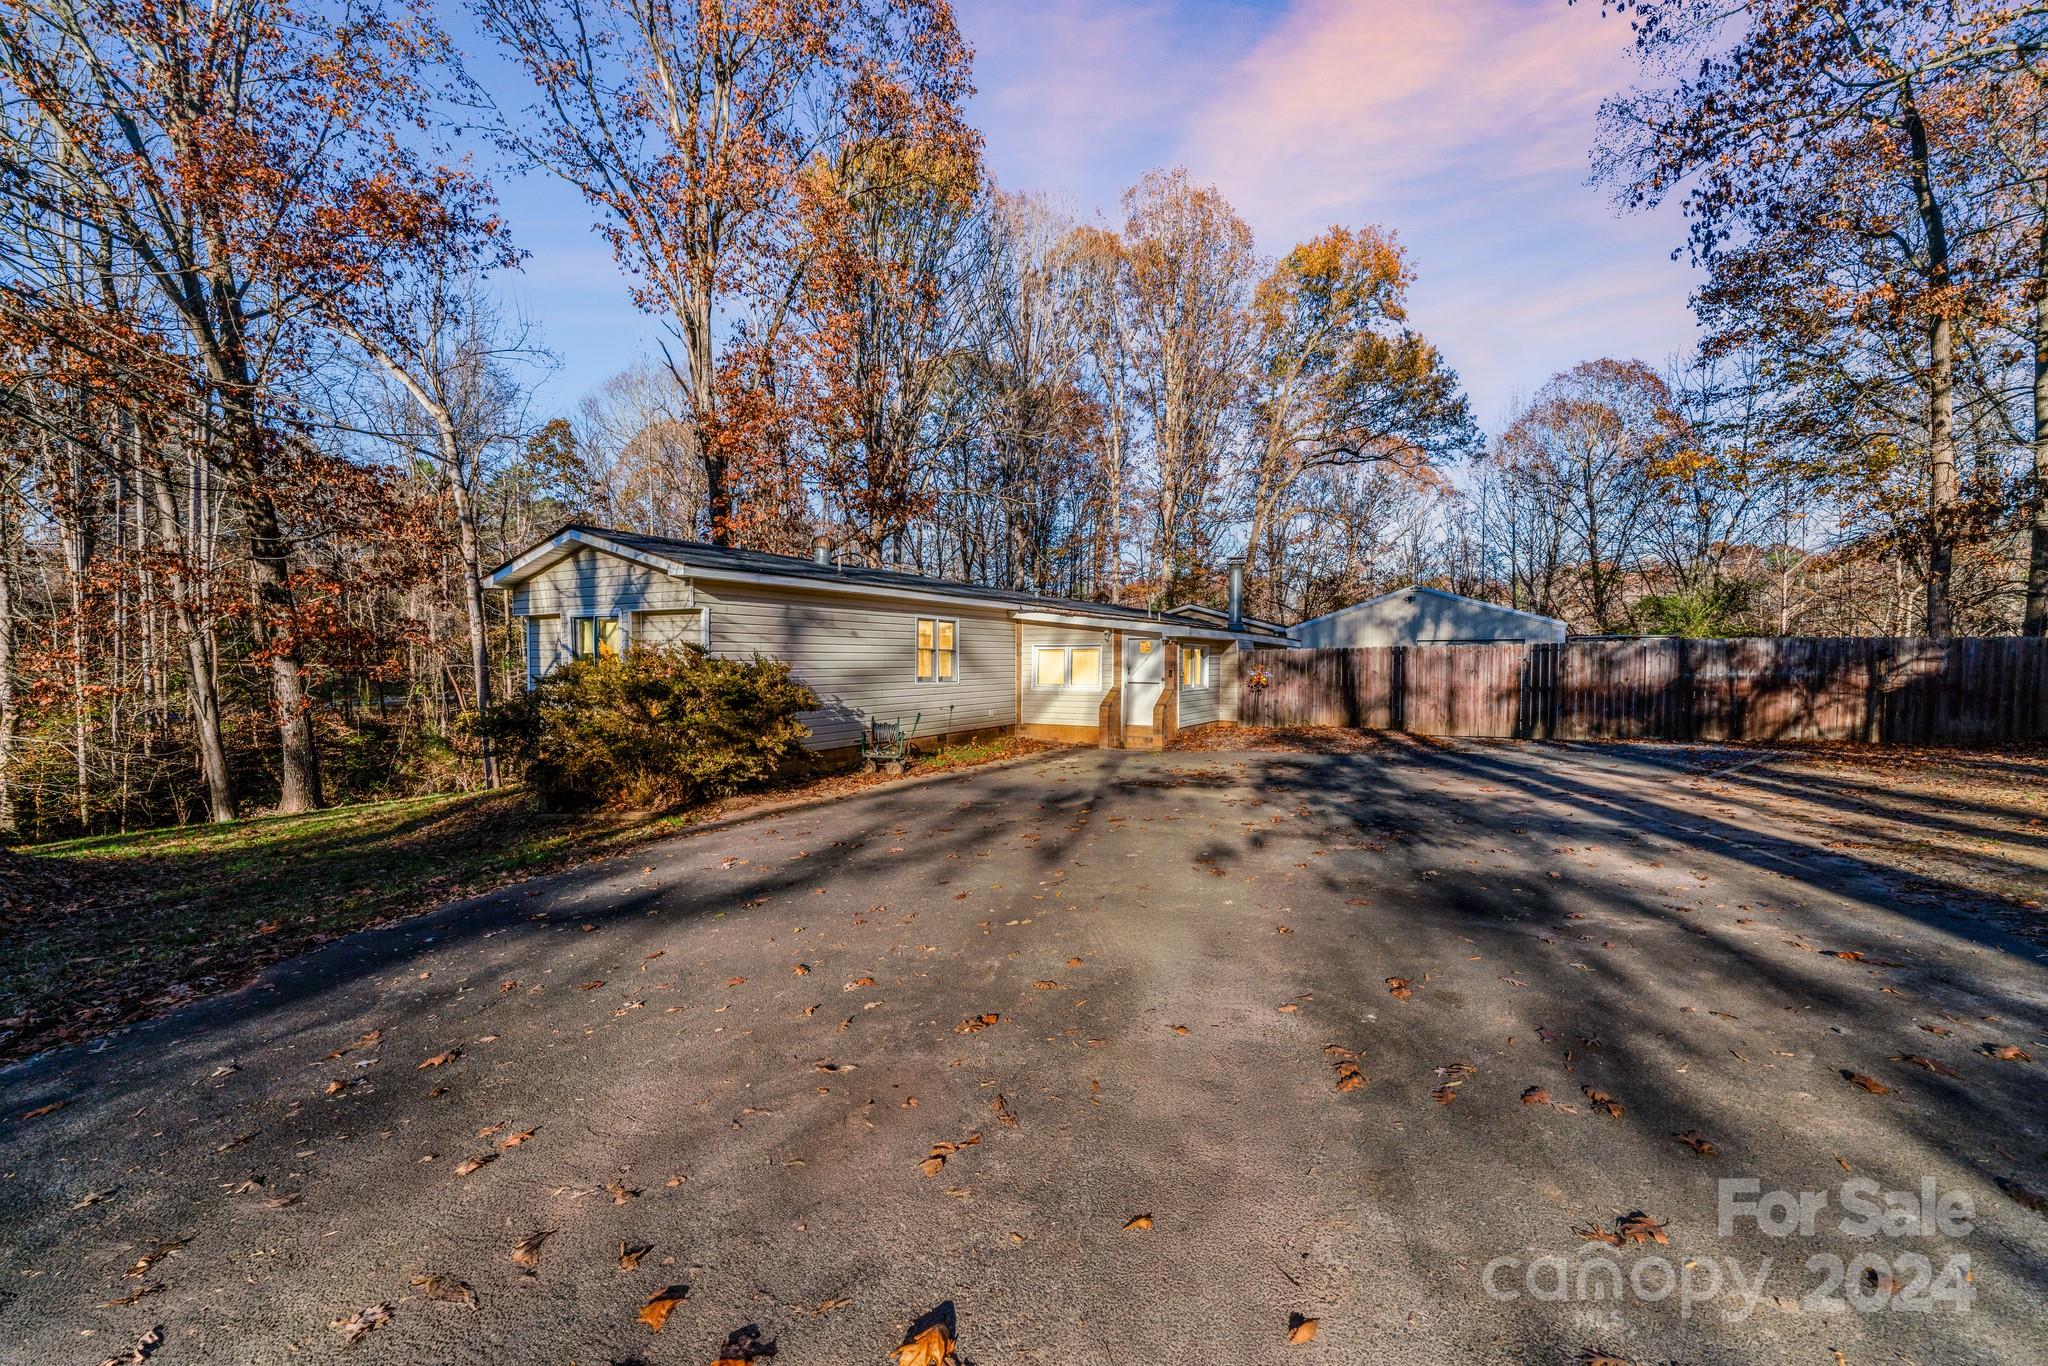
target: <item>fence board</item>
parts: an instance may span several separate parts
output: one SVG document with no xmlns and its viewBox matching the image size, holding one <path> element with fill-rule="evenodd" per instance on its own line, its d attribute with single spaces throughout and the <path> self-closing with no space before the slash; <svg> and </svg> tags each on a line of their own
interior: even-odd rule
<svg viewBox="0 0 2048 1366">
<path fill-rule="evenodd" d="M 2048 738 L 2048 639 L 2005 637 L 1940 640 L 1913 638 L 1660 639 L 1576 641 L 1561 644 L 1473 644 L 1258 652 L 1257 662 L 1272 680 L 1265 689 L 1241 689 L 1240 719 L 1252 725 L 1322 725 L 1451 736 L 1566 739 L 1843 740 L 1906 744 L 1981 744 Z"/>
</svg>

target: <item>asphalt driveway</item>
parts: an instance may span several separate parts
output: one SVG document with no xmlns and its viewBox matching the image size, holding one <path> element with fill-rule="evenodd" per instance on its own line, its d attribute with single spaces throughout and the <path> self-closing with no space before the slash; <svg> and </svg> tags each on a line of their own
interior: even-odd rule
<svg viewBox="0 0 2048 1366">
<path fill-rule="evenodd" d="M 1044 762 L 878 793 L 669 842 L 339 943 L 231 996 L 0 1078 L 0 1360 L 97 1363 L 160 1331 L 150 1362 L 708 1363 L 739 1329 L 789 1363 L 882 1363 L 921 1315 L 951 1314 L 966 1361 L 1121 1364 L 1490 1360 L 2035 1360 L 2047 1338 L 2048 962 L 2005 905 L 1974 900 L 1771 828 L 1662 751 L 1464 744 L 1339 755 L 1067 753 Z M 1924 1222 L 1855 1218 L 1883 1190 L 1933 1196 Z M 637 1315 L 663 1290 L 680 1295 L 658 1335 Z M 1313 1342 L 1289 1344 L 1296 1316 L 1316 1319 Z"/>
</svg>

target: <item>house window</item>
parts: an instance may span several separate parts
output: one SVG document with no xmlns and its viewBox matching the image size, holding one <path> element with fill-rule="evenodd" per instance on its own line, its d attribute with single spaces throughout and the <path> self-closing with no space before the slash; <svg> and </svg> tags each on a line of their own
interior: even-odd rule
<svg viewBox="0 0 2048 1366">
<path fill-rule="evenodd" d="M 1038 647 L 1034 653 L 1033 686 L 1040 690 L 1067 689 L 1098 692 L 1102 687 L 1103 667 L 1103 649 L 1099 646 L 1078 646 L 1074 647 Z"/>
<path fill-rule="evenodd" d="M 572 620 L 572 652 L 577 659 L 615 658 L 618 654 L 619 632 L 617 619 L 608 617 L 579 617 Z"/>
<path fill-rule="evenodd" d="M 1206 647 L 1185 645 L 1181 649 L 1181 685 L 1186 688 L 1200 688 L 1206 686 L 1207 679 L 1206 666 Z"/>
<path fill-rule="evenodd" d="M 916 620 L 916 681 L 920 683 L 948 683 L 956 681 L 957 673 L 956 635 L 958 626 L 953 620 L 921 617 Z"/>
</svg>

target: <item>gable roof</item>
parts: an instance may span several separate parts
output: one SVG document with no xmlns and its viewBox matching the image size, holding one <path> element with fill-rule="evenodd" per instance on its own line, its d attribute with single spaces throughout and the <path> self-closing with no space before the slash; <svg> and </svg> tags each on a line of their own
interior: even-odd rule
<svg viewBox="0 0 2048 1366">
<path fill-rule="evenodd" d="M 1203 629 L 1188 620 L 1137 608 L 1038 595 L 900 570 L 816 562 L 812 558 L 741 549 L 573 523 L 558 529 L 488 574 L 489 585 L 505 589 L 547 569 L 583 546 L 611 553 L 679 578 L 778 583 L 820 591 L 984 604 L 1035 616 L 1078 617 L 1142 624 L 1174 634 L 1228 635 L 1280 635 L 1276 632 Z"/>
<path fill-rule="evenodd" d="M 1421 585 L 1413 585 L 1384 593 L 1343 607 L 1296 624 L 1296 629 L 1303 625 L 1341 616 L 1397 598 L 1419 594 L 1471 605 L 1537 622 L 1563 627 L 1565 623 L 1560 619 L 1505 606 L 1484 600 Z"/>
<path fill-rule="evenodd" d="M 1227 624 L 1228 618 L 1227 610 L 1204 604 L 1179 604 L 1163 609 L 1166 614 L 1194 618 L 1208 619 Z M 1248 634 L 1266 634 L 1284 638 L 1288 628 L 1278 622 L 1245 613 L 1241 618 Z"/>
</svg>

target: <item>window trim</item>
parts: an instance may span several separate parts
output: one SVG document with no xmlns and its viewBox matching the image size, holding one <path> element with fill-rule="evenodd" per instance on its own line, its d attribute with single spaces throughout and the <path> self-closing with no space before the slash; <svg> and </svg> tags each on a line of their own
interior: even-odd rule
<svg viewBox="0 0 2048 1366">
<path fill-rule="evenodd" d="M 1035 644 L 1031 646 L 1029 690 L 1046 693 L 1071 692 L 1094 696 L 1105 694 L 1109 690 L 1110 650 L 1106 644 L 1096 642 L 1058 644 Z M 1073 652 L 1077 650 L 1093 650 L 1098 654 L 1097 682 L 1092 687 L 1073 683 Z M 1047 653 L 1061 656 L 1061 681 L 1054 684 L 1040 683 L 1038 660 Z"/>
<path fill-rule="evenodd" d="M 912 683 L 920 687 L 956 685 L 959 681 L 961 635 L 958 618 L 918 614 L 913 618 L 912 647 Z M 926 621 L 932 624 L 933 677 L 920 677 L 918 656 L 922 648 L 918 643 L 920 629 Z M 950 674 L 940 674 L 938 660 L 942 650 L 938 643 L 940 625 L 951 627 L 953 644 L 950 650 L 952 668 Z"/>
<path fill-rule="evenodd" d="M 1209 666 L 1211 656 L 1207 646 L 1183 643 L 1180 648 L 1180 688 L 1185 691 L 1207 690 L 1212 684 L 1212 672 Z M 1188 663 L 1191 658 L 1199 664 L 1199 680 L 1194 682 L 1187 682 Z"/>
<path fill-rule="evenodd" d="M 567 654 L 570 660 L 603 659 L 602 636 L 598 623 L 610 622 L 612 626 L 613 644 L 612 657 L 616 658 L 622 656 L 626 648 L 627 627 L 618 614 L 611 615 L 591 613 L 565 617 Z M 579 651 L 578 644 L 581 623 L 592 622 L 592 652 L 587 655 Z"/>
</svg>

